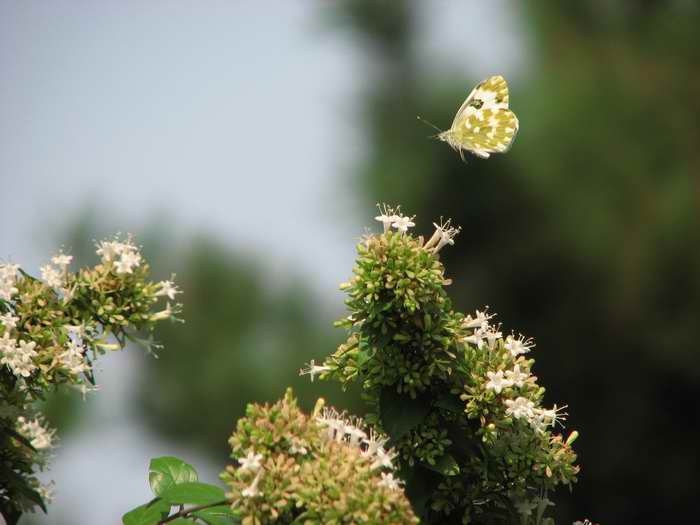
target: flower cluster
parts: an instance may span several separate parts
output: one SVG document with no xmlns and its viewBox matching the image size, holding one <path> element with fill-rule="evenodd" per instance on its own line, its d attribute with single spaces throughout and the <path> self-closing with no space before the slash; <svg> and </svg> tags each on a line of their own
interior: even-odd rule
<svg viewBox="0 0 700 525">
<path fill-rule="evenodd" d="M 534 360 L 528 357 L 535 344 L 524 336 L 503 335 L 502 328 L 492 322 L 493 316 L 486 309 L 467 316 L 453 310 L 445 289 L 450 282 L 439 259 L 441 248 L 452 244 L 460 230 L 451 226 L 449 221 L 441 221 L 428 239 L 408 233 L 408 222 L 413 226 L 414 217 L 404 221 L 397 208 L 382 206 L 377 220 L 383 223 L 383 233 L 366 235 L 357 246 L 358 256 L 351 280 L 340 287 L 346 292 L 349 315 L 336 324 L 348 330 L 348 339 L 320 365 L 312 362 L 302 373 L 347 384 L 358 380 L 373 410 L 366 419 L 376 429 L 386 432 L 397 454 L 392 463 L 398 463 L 412 494 L 420 494 L 416 511 L 426 523 L 440 523 L 455 519 L 477 522 L 491 516 L 528 523 L 532 509 L 550 505 L 545 494 L 559 485 L 574 483 L 578 471 L 571 445 L 578 434 L 574 432 L 566 439 L 554 432 L 554 425 L 566 417 L 561 408 L 542 408 L 543 390 L 532 373 Z"/>
<path fill-rule="evenodd" d="M 167 303 L 163 309 L 156 306 L 162 296 L 172 300 L 179 291 L 172 281 L 152 282 L 149 278 L 149 267 L 130 238 L 123 242 L 116 238 L 98 243 L 97 254 L 102 258 L 98 265 L 73 272 L 69 270 L 73 257 L 61 252 L 40 268 L 41 280 L 31 276 L 14 264 L 0 264 L 0 435 L 0 455 L 9 459 L 0 472 L 0 486 L 14 487 L 0 494 L 0 512 L 5 515 L 28 510 L 46 500 L 52 488 L 40 486 L 35 476 L 35 470 L 46 468 L 55 439 L 55 432 L 46 427 L 41 417 L 35 414 L 34 403 L 44 398 L 46 393 L 61 385 L 76 388 L 85 394 L 96 389 L 93 371 L 93 362 L 102 352 L 123 348 L 128 340 L 135 340 L 136 331 L 152 331 L 159 320 L 174 319 L 181 305 Z"/>
<path fill-rule="evenodd" d="M 236 464 L 228 467 L 221 477 L 231 487 L 227 497 L 244 524 L 291 523 L 418 523 L 399 481 L 395 476 L 393 459 L 396 453 L 386 447 L 387 437 L 364 428 L 360 420 L 325 407 L 320 399 L 313 416 L 309 417 L 300 411 L 290 389 L 284 398 L 272 406 L 249 405 L 246 417 L 240 420 L 230 442 Z"/>
</svg>

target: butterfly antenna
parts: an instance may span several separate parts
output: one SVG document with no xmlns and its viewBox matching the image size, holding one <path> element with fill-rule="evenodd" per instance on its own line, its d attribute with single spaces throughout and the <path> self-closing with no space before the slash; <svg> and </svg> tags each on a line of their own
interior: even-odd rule
<svg viewBox="0 0 700 525">
<path fill-rule="evenodd" d="M 422 122 L 430 126 L 436 130 L 440 133 L 443 131 L 432 123 L 424 119 L 419 116 L 417 116 L 417 119 Z M 438 135 L 434 135 L 429 138 L 434 138 Z"/>
</svg>

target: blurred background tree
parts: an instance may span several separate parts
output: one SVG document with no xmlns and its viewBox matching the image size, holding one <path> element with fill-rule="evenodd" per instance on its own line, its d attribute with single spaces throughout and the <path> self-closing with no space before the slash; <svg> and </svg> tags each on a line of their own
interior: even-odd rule
<svg viewBox="0 0 700 525">
<path fill-rule="evenodd" d="M 689 522 L 695 517 L 698 425 L 697 399 L 700 394 L 697 342 L 700 335 L 700 223 L 698 211 L 700 160 L 700 69 L 700 11 L 692 2 L 623 2 L 529 3 L 516 5 L 535 50 L 532 69 L 511 85 L 511 107 L 520 118 L 521 130 L 510 153 L 484 161 L 471 157 L 465 166 L 450 148 L 424 139 L 425 129 L 415 122 L 416 113 L 448 127 L 457 108 L 478 78 L 455 78 L 448 68 L 439 74 L 413 51 L 422 13 L 435 7 L 430 3 L 359 1 L 346 2 L 336 19 L 366 42 L 375 72 L 364 94 L 363 116 L 369 150 L 361 169 L 367 202 L 401 203 L 406 213 L 416 213 L 422 221 L 445 215 L 465 228 L 455 246 L 444 253 L 457 307 L 468 311 L 488 303 L 504 323 L 536 338 L 537 374 L 547 386 L 549 402 L 568 401 L 571 415 L 567 426 L 583 433 L 577 444 L 583 471 L 573 494 L 558 494 L 556 514 L 563 524 L 588 515 L 604 523 L 641 523 L 653 517 L 667 522 Z"/>
</svg>

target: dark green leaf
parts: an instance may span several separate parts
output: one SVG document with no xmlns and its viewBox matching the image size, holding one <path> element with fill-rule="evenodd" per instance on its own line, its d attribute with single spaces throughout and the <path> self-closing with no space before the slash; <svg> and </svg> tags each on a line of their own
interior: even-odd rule
<svg viewBox="0 0 700 525">
<path fill-rule="evenodd" d="M 430 406 L 428 399 L 418 396 L 415 400 L 397 393 L 394 386 L 382 388 L 380 399 L 380 409 L 382 425 L 387 433 L 393 440 L 397 440 L 421 423 L 429 412 Z"/>
<path fill-rule="evenodd" d="M 240 523 L 240 519 L 236 516 L 228 505 L 220 505 L 192 513 L 197 517 L 205 521 L 209 525 L 231 525 Z"/>
<path fill-rule="evenodd" d="M 457 462 L 453 456 L 449 454 L 445 454 L 437 459 L 434 465 L 432 465 L 425 463 L 424 465 L 425 467 L 440 473 L 446 476 L 453 476 L 459 474 L 460 470 L 459 466 Z"/>
<path fill-rule="evenodd" d="M 169 514 L 171 505 L 158 497 L 150 502 L 140 506 L 126 513 L 122 518 L 123 525 L 151 525 L 156 524 L 163 519 Z"/>
<path fill-rule="evenodd" d="M 173 486 L 181 483 L 198 481 L 198 477 L 194 467 L 175 457 L 165 456 L 164 457 L 154 458 L 151 460 L 149 468 L 149 482 L 153 493 L 157 496 L 161 496 L 163 492 Z"/>
<path fill-rule="evenodd" d="M 191 504 L 198 505 L 218 503 L 225 501 L 225 494 L 222 488 L 204 483 L 196 482 L 186 482 L 170 486 L 167 490 L 162 493 L 162 498 L 173 504 Z"/>
<path fill-rule="evenodd" d="M 461 401 L 457 396 L 449 394 L 435 401 L 435 406 L 447 410 L 457 413 L 463 413 L 466 407 L 464 402 Z"/>
</svg>

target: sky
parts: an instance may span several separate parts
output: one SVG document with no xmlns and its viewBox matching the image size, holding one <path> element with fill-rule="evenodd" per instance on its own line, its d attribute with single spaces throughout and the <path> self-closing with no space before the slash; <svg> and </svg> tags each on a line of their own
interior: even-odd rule
<svg viewBox="0 0 700 525">
<path fill-rule="evenodd" d="M 373 220 L 361 215 L 367 205 L 352 189 L 353 162 L 362 157 L 364 144 L 360 120 L 353 111 L 372 71 L 351 33 L 328 29 L 322 22 L 330 3 L 295 0 L 269 2 L 101 1 L 54 1 L 8 0 L 0 3 L 0 198 L 5 222 L 0 231 L 0 259 L 15 261 L 33 273 L 63 244 L 57 236 L 88 208 L 98 213 L 101 231 L 141 232 L 152 221 L 167 229 L 169 238 L 179 242 L 198 232 L 207 232 L 235 250 L 258 254 L 261 265 L 275 275 L 302 274 L 323 301 L 343 305 L 336 286 L 349 275 L 355 240 Z M 149 498 L 146 471 L 149 457 L 179 453 L 136 419 L 129 408 L 133 361 L 128 352 L 106 357 L 101 363 L 101 389 L 86 405 L 88 430 L 63 441 L 48 477 L 57 483 L 57 500 L 37 523 L 119 523 L 122 512 Z M 436 0 L 422 8 L 420 38 L 416 52 L 437 64 L 459 69 L 454 74 L 477 81 L 496 72 L 512 78 L 525 73 L 527 55 L 512 3 Z M 220 469 L 189 457 L 211 482 Z"/>
</svg>

